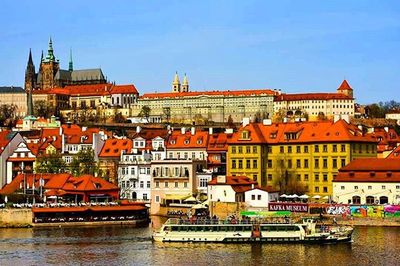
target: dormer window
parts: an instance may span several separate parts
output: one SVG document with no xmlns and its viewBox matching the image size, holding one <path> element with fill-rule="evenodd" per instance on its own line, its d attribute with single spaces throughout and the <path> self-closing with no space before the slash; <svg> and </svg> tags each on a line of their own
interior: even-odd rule
<svg viewBox="0 0 400 266">
<path fill-rule="evenodd" d="M 176 141 L 175 140 L 171 140 L 170 143 L 170 144 L 174 144 L 172 145 L 176 144 Z"/>
<path fill-rule="evenodd" d="M 249 131 L 245 130 L 243 130 L 241 134 L 241 139 L 249 139 Z"/>
<path fill-rule="evenodd" d="M 198 139 L 197 142 L 197 144 L 200 144 L 198 145 L 202 144 L 202 140 L 200 139 Z"/>
<path fill-rule="evenodd" d="M 184 142 L 185 145 L 188 145 L 189 144 L 189 140 L 186 139 Z"/>
</svg>

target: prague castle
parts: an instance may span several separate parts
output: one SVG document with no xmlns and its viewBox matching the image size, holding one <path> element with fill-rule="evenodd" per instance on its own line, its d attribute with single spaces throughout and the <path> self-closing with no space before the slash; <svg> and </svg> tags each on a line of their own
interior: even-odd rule
<svg viewBox="0 0 400 266">
<path fill-rule="evenodd" d="M 59 60 L 55 57 L 53 48 L 52 39 L 50 38 L 46 57 L 44 57 L 42 52 L 38 74 L 35 71 L 35 67 L 32 58 L 32 54 L 30 50 L 27 67 L 25 73 L 25 91 L 36 90 L 45 90 L 57 87 L 64 87 L 68 85 L 100 84 L 107 83 L 106 79 L 103 74 L 101 69 L 91 69 L 73 70 L 72 51 L 70 54 L 70 58 L 68 70 L 61 69 Z"/>
</svg>

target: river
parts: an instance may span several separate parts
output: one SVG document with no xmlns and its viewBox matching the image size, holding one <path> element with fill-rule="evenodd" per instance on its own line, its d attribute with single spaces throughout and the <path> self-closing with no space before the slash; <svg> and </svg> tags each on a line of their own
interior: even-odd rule
<svg viewBox="0 0 400 266">
<path fill-rule="evenodd" d="M 226 265 L 230 266 L 239 265 L 379 265 L 400 265 L 400 246 L 397 242 L 400 238 L 400 227 L 357 227 L 354 232 L 353 243 L 346 243 L 334 245 L 268 244 L 210 244 L 170 243 L 152 243 L 151 238 L 152 228 L 138 228 L 115 226 L 105 226 L 101 227 L 79 228 L 58 228 L 0 229 L 0 265 L 74 265 L 78 264 L 89 265 Z M 152 220 L 155 227 L 159 226 L 161 221 L 156 218 Z"/>
</svg>

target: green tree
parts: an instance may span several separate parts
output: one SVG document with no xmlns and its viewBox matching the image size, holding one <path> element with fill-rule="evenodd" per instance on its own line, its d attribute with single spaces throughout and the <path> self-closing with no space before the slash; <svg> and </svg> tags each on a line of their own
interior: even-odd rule
<svg viewBox="0 0 400 266">
<path fill-rule="evenodd" d="M 39 157 L 36 160 L 35 172 L 38 173 L 61 173 L 66 172 L 66 165 L 62 157 L 59 153 L 56 153 L 52 154 L 46 154 L 45 156 Z"/>
<path fill-rule="evenodd" d="M 124 116 L 123 116 L 121 112 L 119 112 L 115 114 L 113 118 L 113 122 L 116 123 L 124 123 L 126 120 Z"/>
<path fill-rule="evenodd" d="M 0 124 L 5 127 L 13 127 L 11 126 L 15 123 L 16 115 L 15 117 L 15 112 L 17 108 L 17 106 L 12 104 L 3 104 L 1 105 L 0 106 Z"/>
<path fill-rule="evenodd" d="M 294 166 L 292 163 L 294 163 L 292 159 L 287 158 L 286 155 L 283 155 L 278 158 L 275 169 L 278 174 L 278 178 L 275 180 L 274 185 L 279 188 L 281 194 L 303 194 L 307 191 L 307 187 L 300 182 L 297 178 Z"/>
<path fill-rule="evenodd" d="M 97 175 L 99 171 L 99 169 L 98 165 L 95 160 L 95 154 L 93 149 L 89 148 L 87 149 L 81 149 L 73 159 L 69 166 L 71 171 L 72 175 L 77 176 L 88 174 L 93 175 Z"/>
<path fill-rule="evenodd" d="M 384 103 L 378 103 L 380 104 L 375 103 L 367 106 L 368 112 L 368 117 L 371 118 L 384 118 L 385 116 L 385 110 L 383 104 Z"/>
<path fill-rule="evenodd" d="M 39 101 L 35 101 L 33 107 L 33 112 L 34 116 L 38 117 L 49 118 L 53 115 L 55 115 L 55 111 L 53 106 L 46 101 L 42 100 L 37 100 Z"/>
<path fill-rule="evenodd" d="M 143 106 L 139 114 L 139 117 L 146 119 L 147 122 L 149 122 L 149 119 L 151 111 L 150 107 L 145 105 L 146 106 Z"/>
<path fill-rule="evenodd" d="M 163 112 L 165 119 L 167 122 L 168 123 L 170 122 L 171 114 L 171 108 L 169 107 L 164 107 L 163 110 Z"/>
</svg>

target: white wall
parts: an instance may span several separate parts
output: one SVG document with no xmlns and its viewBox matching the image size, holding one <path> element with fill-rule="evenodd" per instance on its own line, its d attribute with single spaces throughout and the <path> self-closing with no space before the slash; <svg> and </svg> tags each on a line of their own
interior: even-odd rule
<svg viewBox="0 0 400 266">
<path fill-rule="evenodd" d="M 217 202 L 236 202 L 236 198 L 235 197 L 236 193 L 232 188 L 230 185 L 209 185 L 208 188 L 208 197 L 210 201 Z"/>
<path fill-rule="evenodd" d="M 350 201 L 352 204 L 352 196 L 361 196 L 361 204 L 366 204 L 366 196 L 374 196 L 376 200 L 379 200 L 379 197 L 384 196 L 388 197 L 389 204 L 400 204 L 400 183 L 376 182 L 333 182 L 333 200 L 336 202 L 346 204 Z"/>
</svg>

